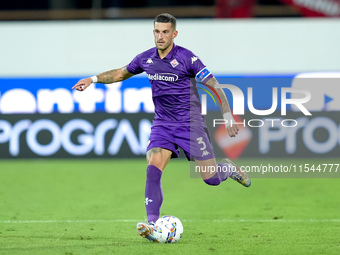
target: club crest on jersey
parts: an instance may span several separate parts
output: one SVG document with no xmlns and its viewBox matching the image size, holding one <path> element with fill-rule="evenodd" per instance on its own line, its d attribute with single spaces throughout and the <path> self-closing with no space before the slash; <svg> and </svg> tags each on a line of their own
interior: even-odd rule
<svg viewBox="0 0 340 255">
<path fill-rule="evenodd" d="M 149 64 L 153 63 L 152 59 L 150 58 L 145 62 Z"/>
<path fill-rule="evenodd" d="M 177 60 L 175 59 L 170 62 L 173 68 L 174 68 L 179 64 Z"/>
</svg>

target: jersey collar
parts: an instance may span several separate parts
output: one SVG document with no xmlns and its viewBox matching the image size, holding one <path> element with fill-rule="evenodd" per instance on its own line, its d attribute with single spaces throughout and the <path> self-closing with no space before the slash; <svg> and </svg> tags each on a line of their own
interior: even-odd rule
<svg viewBox="0 0 340 255">
<path fill-rule="evenodd" d="M 172 50 L 168 53 L 166 57 L 162 59 L 172 59 L 175 54 L 177 50 L 177 44 L 176 46 L 174 42 Z M 158 54 L 158 51 L 156 46 L 155 49 L 154 57 L 160 58 Z"/>
</svg>

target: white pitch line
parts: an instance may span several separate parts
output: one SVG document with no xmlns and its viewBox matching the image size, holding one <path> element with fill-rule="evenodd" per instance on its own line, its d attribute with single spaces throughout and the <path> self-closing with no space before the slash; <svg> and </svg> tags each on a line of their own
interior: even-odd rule
<svg viewBox="0 0 340 255">
<path fill-rule="evenodd" d="M 256 223 L 257 222 L 272 222 L 291 223 L 297 223 L 302 222 L 300 223 L 309 222 L 340 222 L 340 219 L 302 219 L 304 220 L 298 219 L 285 220 L 283 219 L 273 219 L 255 220 L 248 220 L 244 219 L 236 220 L 220 219 L 222 220 L 213 220 L 213 222 L 252 222 Z"/>
<path fill-rule="evenodd" d="M 2 221 L 1 223 L 17 224 L 36 223 L 104 223 L 127 222 L 137 222 L 138 220 L 125 219 L 121 219 L 119 220 L 21 220 L 17 221 L 13 220 Z"/>
<path fill-rule="evenodd" d="M 286 219 L 288 220 L 282 219 L 268 219 L 256 220 L 238 219 L 240 220 L 232 219 L 213 219 L 211 220 L 180 220 L 183 222 L 221 222 L 240 223 L 244 222 L 249 223 L 268 222 L 291 223 L 305 223 L 312 222 L 316 223 L 329 222 L 340 222 L 340 219 Z M 60 223 L 135 223 L 141 221 L 136 219 L 118 219 L 116 220 L 12 220 L 0 221 L 1 224 L 26 224 L 43 223 L 47 224 Z"/>
</svg>

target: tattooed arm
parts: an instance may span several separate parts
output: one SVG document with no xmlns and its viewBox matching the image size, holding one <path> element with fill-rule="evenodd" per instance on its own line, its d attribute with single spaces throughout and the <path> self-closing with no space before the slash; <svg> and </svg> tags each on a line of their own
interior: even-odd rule
<svg viewBox="0 0 340 255">
<path fill-rule="evenodd" d="M 101 73 L 102 74 L 97 75 L 97 81 L 95 82 L 107 84 L 121 81 L 125 80 L 129 78 L 134 75 L 127 71 L 126 66 L 123 67 L 119 69 L 115 69 Z M 84 90 L 88 87 L 94 82 L 92 78 L 91 77 L 89 78 L 83 79 L 73 86 L 72 89 L 76 89 L 80 91 Z"/>
<path fill-rule="evenodd" d="M 226 126 L 229 136 L 234 137 L 238 134 L 239 128 L 237 124 L 235 122 L 232 116 L 230 106 L 223 89 L 219 88 L 216 88 L 216 85 L 219 84 L 215 77 L 211 77 L 206 83 L 208 85 L 214 88 L 216 91 L 221 100 L 222 104 L 221 104 L 219 100 L 217 100 L 220 108 L 223 115 L 223 118 L 227 121 Z M 233 122 L 232 126 L 231 122 Z"/>
</svg>

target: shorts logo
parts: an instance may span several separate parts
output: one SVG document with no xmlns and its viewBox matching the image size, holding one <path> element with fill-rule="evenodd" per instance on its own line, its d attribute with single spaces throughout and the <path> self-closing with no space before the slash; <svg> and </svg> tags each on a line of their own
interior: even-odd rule
<svg viewBox="0 0 340 255">
<path fill-rule="evenodd" d="M 204 156 L 210 155 L 210 153 L 206 150 L 204 150 L 202 154 L 202 158 Z"/>
<path fill-rule="evenodd" d="M 173 68 L 174 68 L 179 64 L 177 60 L 175 59 L 170 62 Z"/>
<path fill-rule="evenodd" d="M 150 81 L 155 80 L 165 81 L 174 82 L 178 80 L 178 76 L 174 74 L 170 73 L 157 73 L 155 74 L 148 74 L 148 77 Z"/>
<path fill-rule="evenodd" d="M 154 63 L 153 62 L 151 58 L 150 58 L 145 62 L 148 64 Z"/>
<path fill-rule="evenodd" d="M 204 69 L 200 71 L 197 75 L 197 76 L 202 82 L 208 75 L 209 77 L 210 71 L 207 71 L 209 70 L 205 68 Z"/>
</svg>

